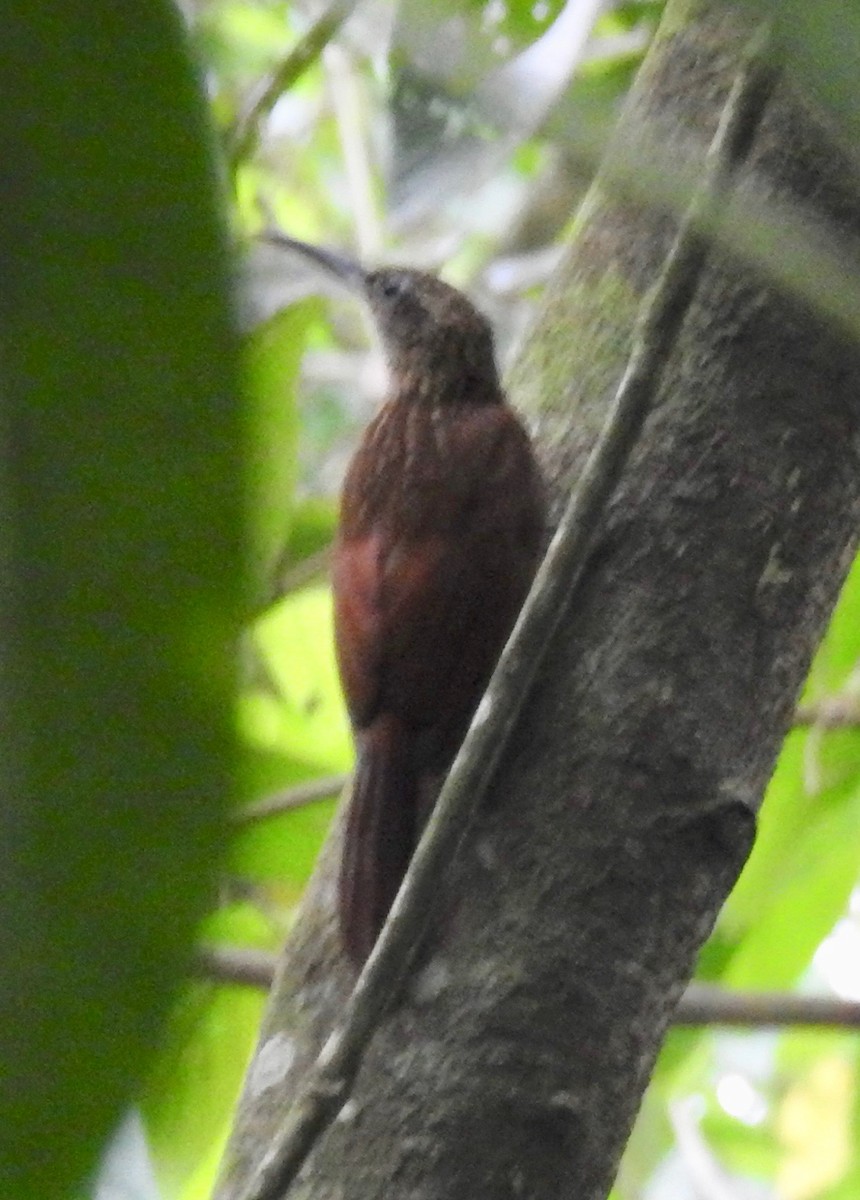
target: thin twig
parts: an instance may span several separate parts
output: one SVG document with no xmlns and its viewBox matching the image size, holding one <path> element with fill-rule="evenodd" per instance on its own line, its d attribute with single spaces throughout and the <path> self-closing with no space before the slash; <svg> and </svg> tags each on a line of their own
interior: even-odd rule
<svg viewBox="0 0 860 1200">
<path fill-rule="evenodd" d="M 680 1027 L 723 1026 L 755 1030 L 796 1026 L 851 1029 L 860 1028 L 860 1002 L 822 996 L 808 996 L 779 992 L 733 992 L 715 985 L 692 983 L 681 998 L 673 1018 L 673 1025 Z M 272 953 L 240 947 L 208 945 L 200 948 L 197 954 L 197 969 L 199 974 L 216 982 L 237 984 L 267 990 L 272 986 L 278 958 Z"/>
<path fill-rule="evenodd" d="M 254 824 L 338 795 L 350 779 L 349 773 L 342 773 L 317 779 L 284 789 L 246 806 L 235 813 L 231 819 L 232 824 L 239 826 Z"/>
<path fill-rule="evenodd" d="M 813 704 L 801 705 L 795 711 L 793 723 L 795 727 L 812 727 L 826 730 L 860 728 L 860 698 L 850 695 L 834 695 Z"/>
<path fill-rule="evenodd" d="M 681 998 L 673 1018 L 673 1025 L 680 1027 L 721 1026 L 753 1029 L 791 1027 L 860 1028 L 860 1002 L 822 996 L 808 996 L 779 992 L 733 992 L 715 985 L 692 983 Z M 206 945 L 197 951 L 197 970 L 200 975 L 216 982 L 237 984 L 267 990 L 272 986 L 278 958 L 272 953 L 240 947 Z"/>
<path fill-rule="evenodd" d="M 353 11 L 357 0 L 337 0 L 317 19 L 294 48 L 267 78 L 244 112 L 238 119 L 228 139 L 228 157 L 232 172 L 253 153 L 259 143 L 261 126 L 279 99 L 316 60 Z"/>
<path fill-rule="evenodd" d="M 273 982 L 277 959 L 273 953 L 242 947 L 205 945 L 198 948 L 196 955 L 196 969 L 198 974 L 215 982 L 235 984 L 268 990 Z"/>
<path fill-rule="evenodd" d="M 691 984 L 680 1002 L 673 1023 L 680 1026 L 719 1025 L 736 1027 L 761 1028 L 801 1025 L 834 1028 L 860 1028 L 860 1003 L 829 997 L 796 995 L 777 992 L 732 992 L 716 986 L 701 984 Z"/>
<path fill-rule="evenodd" d="M 769 95 L 771 74 L 764 68 L 762 38 L 756 37 L 733 85 L 705 162 L 702 182 L 683 218 L 659 279 L 647 299 L 626 370 L 596 444 L 472 724 L 467 740 L 456 758 L 379 939 L 356 984 L 341 1025 L 327 1040 L 304 1092 L 292 1106 L 246 1191 L 246 1200 L 272 1200 L 285 1194 L 318 1139 L 344 1104 L 366 1045 L 384 1012 L 398 993 L 433 910 L 443 867 L 452 860 L 473 819 L 528 694 L 540 662 L 580 580 L 596 532 L 657 392 L 665 363 L 697 283 L 708 245 L 698 229 L 712 214 L 738 157 L 745 152 Z"/>
</svg>

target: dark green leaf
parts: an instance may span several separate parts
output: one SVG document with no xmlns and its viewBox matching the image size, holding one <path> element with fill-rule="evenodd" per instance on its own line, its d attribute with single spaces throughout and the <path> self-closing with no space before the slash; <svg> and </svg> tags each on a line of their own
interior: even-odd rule
<svg viewBox="0 0 860 1200">
<path fill-rule="evenodd" d="M 3 887 L 0 891 L 0 1193 L 22 1200 L 64 1197 L 93 1165 L 100 1144 L 118 1119 L 147 1062 L 214 878 L 231 770 L 231 655 L 240 591 L 241 431 L 236 402 L 234 344 L 227 298 L 229 272 L 204 108 L 188 59 L 179 14 L 169 0 L 120 5 L 104 0 L 78 0 L 47 6 L 14 0 L 5 7 L 0 54 L 0 177 L 0 381 L 4 459 L 0 479 L 3 657 L 0 663 Z"/>
</svg>

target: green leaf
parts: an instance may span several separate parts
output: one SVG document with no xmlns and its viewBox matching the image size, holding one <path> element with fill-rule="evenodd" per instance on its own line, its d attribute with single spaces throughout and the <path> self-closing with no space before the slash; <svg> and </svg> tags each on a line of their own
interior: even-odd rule
<svg viewBox="0 0 860 1200">
<path fill-rule="evenodd" d="M 781 1039 L 779 1062 L 781 1068 L 779 1105 L 773 1125 L 781 1150 L 780 1170 L 776 1182 L 780 1193 L 828 1198 L 847 1194 L 842 1189 L 847 1177 L 858 1170 L 855 1143 L 857 1096 L 857 1059 L 856 1036 L 846 1030 L 822 1030 L 795 1030 L 785 1033 Z"/>
<path fill-rule="evenodd" d="M 719 920 L 718 935 L 724 945 L 733 941 L 736 950 L 723 956 L 728 963 L 723 979 L 738 986 L 776 987 L 792 983 L 808 965 L 815 950 L 843 912 L 860 870 L 860 852 L 855 833 L 860 814 L 860 732 L 853 730 L 828 732 L 797 730 L 786 739 L 763 805 L 756 846 Z M 805 692 L 810 701 L 843 687 L 860 655 L 860 562 L 848 577 L 826 636 L 813 665 Z"/>
<path fill-rule="evenodd" d="M 853 147 L 860 129 L 860 111 L 856 83 L 856 67 L 860 51 L 860 14 L 856 5 L 845 0 L 820 0 L 813 6 L 799 0 L 745 0 L 745 6 L 755 15 L 771 22 L 771 36 L 778 55 L 799 88 L 812 97 L 817 104 L 830 110 L 829 115 L 848 148 Z"/>
<path fill-rule="evenodd" d="M 748 1125 L 725 1112 L 716 1101 L 712 1101 L 706 1114 L 701 1121 L 701 1133 L 724 1169 L 730 1172 L 752 1177 L 762 1182 L 772 1182 L 779 1163 L 779 1148 L 772 1129 L 766 1122 L 755 1125 Z"/>
<path fill-rule="evenodd" d="M 245 341 L 245 384 L 249 417 L 247 475 L 249 492 L 251 569 L 255 595 L 262 601 L 271 593 L 276 564 L 283 554 L 290 530 L 290 517 L 298 469 L 296 385 L 307 330 L 318 308 L 318 301 L 310 300 L 287 307 L 255 329 Z"/>
<path fill-rule="evenodd" d="M 211 1176 L 208 1181 L 211 1188 L 243 1077 L 255 1043 L 266 997 L 263 991 L 249 987 L 201 983 L 189 988 L 176 1015 L 170 1048 L 151 1083 L 145 1108 L 146 1126 L 159 1181 L 166 1196 L 180 1196 L 202 1163 L 210 1163 Z"/>
<path fill-rule="evenodd" d="M 779 859 L 778 847 L 784 840 L 775 835 L 762 844 L 761 859 L 751 859 L 749 880 L 744 882 L 737 904 L 750 907 L 748 927 L 723 976 L 724 982 L 740 987 L 770 988 L 788 986 L 804 972 L 818 946 L 844 911 L 860 870 L 860 847 L 855 836 L 860 816 L 860 790 L 853 789 L 846 795 L 806 797 L 808 818 L 801 834 Z M 732 920 L 731 901 L 726 919 Z M 751 917 L 757 903 L 758 918 Z M 769 878 L 766 864 L 773 865 Z"/>
<path fill-rule="evenodd" d="M 830 622 L 827 633 L 815 657 L 804 692 L 804 701 L 812 702 L 840 689 L 846 684 L 860 659 L 860 556 L 855 561 L 843 586 L 838 603 Z"/>
<path fill-rule="evenodd" d="M 243 1077 L 254 1046 L 266 997 L 263 989 L 212 982 L 195 982 L 187 986 L 171 1017 L 169 1036 L 147 1085 L 142 1105 L 157 1175 L 165 1196 L 209 1195 Z M 262 915 L 246 904 L 219 911 L 206 922 L 205 935 L 206 943 L 254 946 L 274 950 L 280 938 Z"/>
<path fill-rule="evenodd" d="M 270 747 L 300 758 L 313 774 L 347 769 L 352 759 L 351 740 L 336 667 L 333 644 L 331 596 L 328 586 L 316 585 L 291 594 L 258 621 L 254 628 L 253 639 L 274 687 L 274 697 L 258 691 L 243 698 L 249 729 L 253 726 Z"/>
<path fill-rule="evenodd" d="M 4 9 L 0 56 L 0 161 L 4 200 L 0 210 L 0 422 L 5 454 L 0 475 L 0 598 L 4 648 L 0 666 L 3 886 L 0 890 L 0 1194 L 22 1200 L 66 1197 L 89 1171 L 145 1069 L 214 880 L 233 757 L 231 651 L 239 609 L 241 502 L 235 347 L 228 298 L 229 267 L 202 95 L 189 62 L 181 19 L 170 0 L 151 0 L 128 7 L 103 0 L 78 0 L 47 6 L 12 0 Z"/>
<path fill-rule="evenodd" d="M 302 501 L 294 507 L 292 523 L 285 556 L 287 566 L 292 566 L 325 549 L 333 540 L 337 521 L 337 507 L 330 499 L 315 497 Z"/>
<path fill-rule="evenodd" d="M 246 690 L 240 700 L 240 726 L 246 748 L 245 767 L 252 773 L 243 780 L 243 793 L 248 799 L 315 776 L 348 770 L 352 761 L 352 743 L 335 664 L 331 623 L 331 596 L 327 587 L 319 584 L 291 594 L 258 621 L 253 630 L 254 644 L 270 678 L 270 691 L 259 687 Z M 298 892 L 307 880 L 331 817 L 332 803 L 314 805 L 242 830 L 232 850 L 231 869 L 244 877 L 259 880 L 280 880 Z M 274 774 L 280 762 L 285 774 L 276 781 Z"/>
<path fill-rule="evenodd" d="M 659 21 L 665 6 L 665 0 L 632 0 L 632 2 L 617 4 L 599 18 L 596 24 L 596 32 L 610 34 L 629 31 L 644 23 L 655 23 Z"/>
<path fill-rule="evenodd" d="M 237 840 L 231 858 L 231 869 L 240 877 L 254 882 L 278 884 L 278 896 L 281 903 L 297 904 L 309 878 L 331 820 L 335 801 L 321 801 L 248 827 Z"/>
</svg>

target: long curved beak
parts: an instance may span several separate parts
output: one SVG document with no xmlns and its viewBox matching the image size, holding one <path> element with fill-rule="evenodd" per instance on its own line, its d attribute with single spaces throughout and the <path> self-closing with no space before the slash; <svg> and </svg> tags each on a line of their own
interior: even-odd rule
<svg viewBox="0 0 860 1200">
<path fill-rule="evenodd" d="M 259 235 L 261 241 L 299 254 L 343 282 L 350 289 L 357 292 L 363 292 L 366 279 L 366 272 L 358 262 L 348 257 L 298 240 L 274 230 L 267 230 Z"/>
</svg>

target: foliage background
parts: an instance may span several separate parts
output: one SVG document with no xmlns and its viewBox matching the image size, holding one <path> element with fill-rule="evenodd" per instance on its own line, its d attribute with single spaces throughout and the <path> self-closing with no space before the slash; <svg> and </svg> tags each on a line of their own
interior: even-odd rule
<svg viewBox="0 0 860 1200">
<path fill-rule="evenodd" d="M 207 91 L 235 236 L 244 248 L 241 284 L 243 441 L 250 578 L 240 649 L 236 810 L 276 791 L 349 770 L 352 752 L 333 662 L 325 552 L 334 527 L 337 486 L 353 440 L 381 395 L 382 374 L 364 314 L 278 253 L 254 243 L 255 232 L 270 222 L 308 240 L 349 248 L 367 261 L 400 261 L 436 270 L 469 291 L 496 324 L 500 357 L 507 361 L 569 233 L 611 125 L 663 12 L 661 0 L 602 4 L 581 0 L 409 0 L 335 4 L 335 37 L 315 39 L 322 9 L 282 0 L 188 0 L 182 8 Z M 857 1035 L 835 1028 L 788 1030 L 675 1029 L 667 1041 L 616 1185 L 617 1200 L 776 1197 L 792 1200 L 844 1200 L 860 1193 Z M 731 989 L 790 990 L 860 1000 L 860 839 L 860 700 L 860 573 L 853 570 L 802 699 L 806 712 L 787 738 L 768 793 L 755 851 L 701 957 L 697 978 Z M 97 1194 L 193 1199 L 208 1196 L 262 1010 L 262 992 L 212 978 L 185 981 L 138 1102 L 144 1123 L 118 1145 Z M 263 821 L 237 823 L 200 936 L 203 943 L 278 950 L 332 814 L 330 799 Z M 826 2 L 811 19 L 804 5 L 786 4 L 782 33 L 802 78 L 851 130 L 856 104 L 841 66 L 860 42 L 860 15 Z M 833 697 L 843 700 L 838 729 L 821 716 Z M 107 152 L 130 132 L 107 129 Z M 292 51 L 305 43 L 311 51 L 298 65 Z M 125 921 L 134 899 L 116 910 Z"/>
<path fill-rule="evenodd" d="M 280 97 L 264 122 L 255 154 L 233 160 L 238 222 L 247 234 L 268 220 L 307 240 L 349 248 L 366 260 L 403 261 L 439 270 L 469 291 L 495 320 L 502 359 L 506 361 L 570 230 L 600 150 L 662 13 L 662 3 L 577 4 L 405 0 L 401 5 L 361 5 L 309 69 Z M 806 1200 L 855 1196 L 860 1185 L 856 1036 L 836 1029 L 738 1032 L 679 1028 L 666 1045 L 616 1186 L 618 1197 L 767 1196 Z M 855 728 L 826 729 L 815 721 L 790 733 L 769 789 L 757 847 L 700 960 L 698 979 L 735 989 L 789 989 L 860 999 L 855 889 L 860 875 L 860 740 Z M 247 690 L 242 700 L 250 794 L 348 766 L 349 748 L 331 660 L 327 587 L 321 580 L 289 592 L 254 629 L 253 637 L 275 691 Z M 347 450 L 379 395 L 379 373 L 363 359 L 368 333 L 361 315 L 331 296 L 326 311 L 304 298 L 293 304 L 280 355 L 297 335 L 305 338 L 296 403 L 293 530 L 300 530 L 311 505 L 318 521 L 336 486 Z M 195 29 L 211 72 L 214 108 L 228 141 L 254 90 L 303 36 L 314 18 L 294 5 L 207 3 L 196 8 Z M 233 868 L 289 906 L 308 870 L 328 811 L 322 806 L 280 818 L 239 838 Z M 860 637 L 860 568 L 851 576 L 803 697 L 807 704 L 855 691 Z M 815 23 L 804 17 L 803 55 L 796 67 L 847 122 L 849 110 L 831 40 L 858 32 L 846 15 L 821 8 Z M 271 276 L 296 288 L 320 286 L 289 261 L 274 265 L 259 253 L 251 259 L 253 287 L 263 309 L 281 302 Z M 576 19 L 597 21 L 587 44 L 577 45 Z M 253 1042 L 250 1013 L 246 1013 L 246 1052 Z"/>
</svg>

